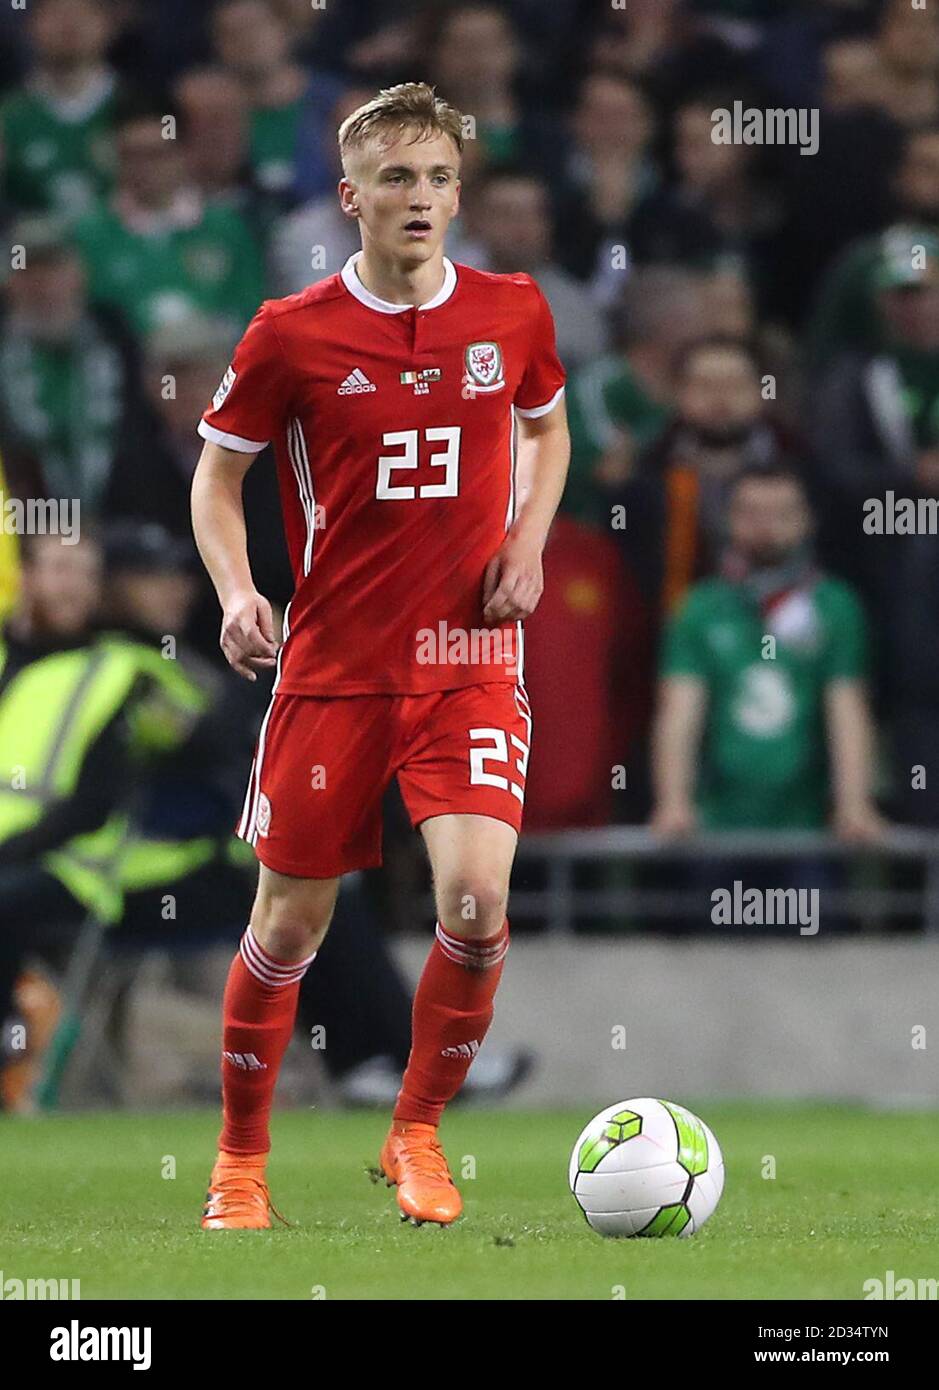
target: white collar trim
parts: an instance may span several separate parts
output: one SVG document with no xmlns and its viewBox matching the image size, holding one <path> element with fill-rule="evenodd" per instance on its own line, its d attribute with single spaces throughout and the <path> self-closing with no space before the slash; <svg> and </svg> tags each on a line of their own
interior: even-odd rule
<svg viewBox="0 0 939 1390">
<path fill-rule="evenodd" d="M 361 249 L 348 258 L 341 272 L 341 278 L 348 291 L 365 306 L 381 313 L 394 314 L 403 312 L 414 306 L 393 303 L 379 298 L 366 288 L 358 276 L 356 266 L 362 254 Z M 450 298 L 456 288 L 457 274 L 454 265 L 448 258 L 443 257 L 444 279 L 441 288 L 431 300 L 417 307 L 423 311 L 436 308 Z"/>
</svg>

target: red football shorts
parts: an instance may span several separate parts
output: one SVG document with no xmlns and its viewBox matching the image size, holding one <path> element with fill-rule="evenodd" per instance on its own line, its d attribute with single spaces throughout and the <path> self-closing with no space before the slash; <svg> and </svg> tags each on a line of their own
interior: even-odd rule
<svg viewBox="0 0 939 1390">
<path fill-rule="evenodd" d="M 328 878 L 381 864 L 382 796 L 395 774 L 413 826 L 433 816 L 458 813 L 491 816 L 520 830 L 531 735 L 531 711 L 524 688 L 508 681 L 418 695 L 364 695 L 333 698 L 275 694 L 259 735 L 238 835 L 254 845 L 259 861 L 278 872 L 301 877 Z"/>
</svg>

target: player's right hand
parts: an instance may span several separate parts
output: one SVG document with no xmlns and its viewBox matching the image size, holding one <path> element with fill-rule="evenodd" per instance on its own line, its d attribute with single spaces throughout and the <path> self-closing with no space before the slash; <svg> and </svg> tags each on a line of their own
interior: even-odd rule
<svg viewBox="0 0 939 1390">
<path fill-rule="evenodd" d="M 275 639 L 272 608 L 268 600 L 255 590 L 235 594 L 223 612 L 220 646 L 230 666 L 245 679 L 256 681 L 258 671 L 276 665 L 277 644 Z"/>
</svg>

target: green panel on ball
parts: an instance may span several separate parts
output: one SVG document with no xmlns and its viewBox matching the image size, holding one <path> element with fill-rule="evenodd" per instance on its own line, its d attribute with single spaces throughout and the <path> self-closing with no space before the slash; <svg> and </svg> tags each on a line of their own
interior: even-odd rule
<svg viewBox="0 0 939 1390">
<path fill-rule="evenodd" d="M 661 1102 L 674 1120 L 678 1134 L 679 1148 L 677 1159 L 680 1164 L 691 1177 L 697 1176 L 707 1171 L 708 1165 L 708 1141 L 703 1127 L 697 1119 L 667 1102 Z"/>
<path fill-rule="evenodd" d="M 602 1159 L 615 1146 L 615 1140 L 611 1140 L 604 1134 L 590 1136 L 584 1140 L 580 1147 L 578 1155 L 578 1168 L 580 1172 L 590 1173 L 594 1171 Z"/>
<path fill-rule="evenodd" d="M 635 1137 L 641 1132 L 642 1124 L 642 1117 L 635 1112 L 625 1109 L 615 1114 L 608 1123 L 606 1131 L 610 1135 L 614 1125 L 618 1127 L 619 1142 L 623 1142 Z"/>
<path fill-rule="evenodd" d="M 678 1235 L 690 1221 L 690 1213 L 683 1203 L 663 1207 L 658 1211 L 650 1223 L 637 1234 L 644 1236 Z"/>
<path fill-rule="evenodd" d="M 578 1170 L 587 1173 L 594 1172 L 603 1157 L 619 1144 L 641 1133 L 642 1118 L 634 1112 L 625 1109 L 618 1112 L 606 1122 L 598 1132 L 587 1136 L 581 1144 L 578 1154 Z"/>
</svg>

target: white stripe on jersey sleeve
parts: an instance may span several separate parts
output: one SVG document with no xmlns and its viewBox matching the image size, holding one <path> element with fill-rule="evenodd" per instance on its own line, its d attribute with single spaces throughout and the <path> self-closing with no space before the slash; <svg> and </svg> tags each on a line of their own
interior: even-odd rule
<svg viewBox="0 0 939 1390">
<path fill-rule="evenodd" d="M 527 409 L 515 406 L 517 413 L 524 418 L 532 419 L 542 417 L 551 411 L 557 403 L 564 392 L 565 387 L 561 386 L 558 390 L 547 403 L 541 406 Z"/>
<path fill-rule="evenodd" d="M 204 420 L 200 420 L 197 429 L 198 434 L 206 440 L 239 452 L 256 453 L 266 448 L 270 441 L 257 442 L 245 439 L 239 436 L 221 431 L 209 424 Z"/>
</svg>

